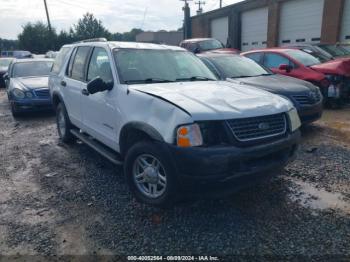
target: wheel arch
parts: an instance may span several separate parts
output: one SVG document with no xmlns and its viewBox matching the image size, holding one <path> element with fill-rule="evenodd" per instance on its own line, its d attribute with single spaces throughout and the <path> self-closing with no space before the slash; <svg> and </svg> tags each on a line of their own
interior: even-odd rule
<svg viewBox="0 0 350 262">
<path fill-rule="evenodd" d="M 151 140 L 155 141 L 164 142 L 164 140 L 162 136 L 155 128 L 148 124 L 143 122 L 131 122 L 127 124 L 126 124 L 121 130 L 119 137 L 120 153 L 124 158 L 132 145 L 140 141 L 145 140 Z"/>
</svg>

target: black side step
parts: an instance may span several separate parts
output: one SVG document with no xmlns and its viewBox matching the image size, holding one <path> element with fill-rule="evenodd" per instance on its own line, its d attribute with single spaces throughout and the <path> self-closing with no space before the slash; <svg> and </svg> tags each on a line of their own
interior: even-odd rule
<svg viewBox="0 0 350 262">
<path fill-rule="evenodd" d="M 76 129 L 72 129 L 70 132 L 76 137 L 99 153 L 113 163 L 113 164 L 117 165 L 121 165 L 124 163 L 123 162 L 119 155 L 99 142 L 95 140 L 89 136 L 85 134 L 80 132 Z"/>
</svg>

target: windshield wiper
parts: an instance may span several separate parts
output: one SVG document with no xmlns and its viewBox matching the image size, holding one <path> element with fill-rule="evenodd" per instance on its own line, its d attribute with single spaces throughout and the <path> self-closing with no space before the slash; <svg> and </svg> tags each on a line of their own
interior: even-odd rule
<svg viewBox="0 0 350 262">
<path fill-rule="evenodd" d="M 156 78 L 146 78 L 148 79 L 136 80 L 127 80 L 123 82 L 127 84 L 140 83 L 167 83 L 174 82 L 176 81 L 166 79 Z"/>
<path fill-rule="evenodd" d="M 196 76 L 192 76 L 194 77 L 184 78 L 179 78 L 175 80 L 177 81 L 216 81 L 216 79 L 208 78 L 209 77 Z"/>
<path fill-rule="evenodd" d="M 268 76 L 273 74 L 269 73 L 266 73 L 264 74 L 257 75 L 243 76 L 245 75 L 241 76 L 237 76 L 229 77 L 233 79 L 240 78 L 249 78 L 253 77 Z"/>
</svg>

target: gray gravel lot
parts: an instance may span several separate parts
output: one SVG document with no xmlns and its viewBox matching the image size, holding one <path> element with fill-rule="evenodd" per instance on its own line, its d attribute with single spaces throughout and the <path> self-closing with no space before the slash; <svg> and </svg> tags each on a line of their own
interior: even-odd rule
<svg viewBox="0 0 350 262">
<path fill-rule="evenodd" d="M 16 120 L 11 116 L 4 90 L 0 90 L 0 255 L 25 254 L 64 255 L 94 254 L 143 255 L 186 255 L 190 254 L 221 255 L 309 255 L 350 255 L 350 141 L 347 126 L 350 109 L 326 112 L 324 120 L 303 130 L 303 141 L 296 161 L 290 165 L 281 177 L 221 200 L 199 200 L 180 203 L 170 210 L 160 210 L 141 205 L 134 201 L 129 193 L 120 168 L 114 166 L 85 145 L 78 143 L 72 146 L 63 145 L 58 141 L 53 114 L 29 115 Z M 333 113 L 340 118 L 335 119 Z M 337 126 L 331 121 L 337 121 Z M 339 125 L 344 120 L 344 126 Z M 344 114 L 344 118 L 337 115 Z"/>
</svg>

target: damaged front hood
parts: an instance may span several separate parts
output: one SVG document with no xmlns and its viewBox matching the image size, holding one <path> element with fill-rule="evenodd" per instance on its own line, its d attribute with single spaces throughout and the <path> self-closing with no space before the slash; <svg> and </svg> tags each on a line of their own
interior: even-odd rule
<svg viewBox="0 0 350 262">
<path fill-rule="evenodd" d="M 187 82 L 156 84 L 131 85 L 130 88 L 153 96 L 171 103 L 182 109 L 190 114 L 194 121 L 209 120 L 218 120 L 238 118 L 243 118 L 274 114 L 289 111 L 292 107 L 290 102 L 280 97 L 252 87 L 243 87 L 232 83 L 221 81 L 219 82 L 214 81 L 210 82 Z"/>
<path fill-rule="evenodd" d="M 350 60 L 348 59 L 337 59 L 335 60 L 331 60 L 325 63 L 320 64 L 312 66 L 310 67 L 313 69 L 319 72 L 326 74 L 330 74 L 341 75 L 349 77 L 350 75 Z"/>
</svg>

